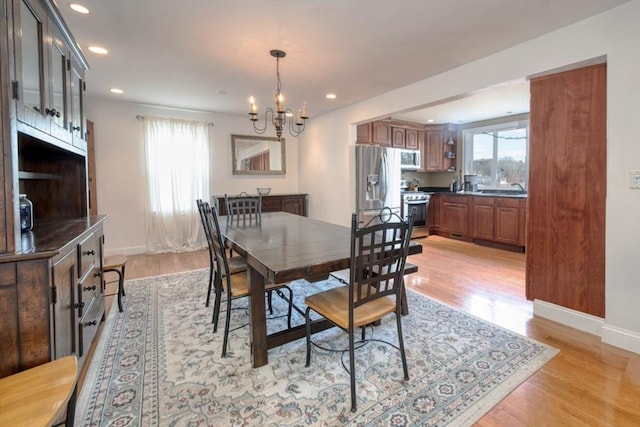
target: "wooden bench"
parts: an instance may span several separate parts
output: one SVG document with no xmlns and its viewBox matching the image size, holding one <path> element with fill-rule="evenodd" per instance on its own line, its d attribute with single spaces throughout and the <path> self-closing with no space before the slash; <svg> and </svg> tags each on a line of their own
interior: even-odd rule
<svg viewBox="0 0 640 427">
<path fill-rule="evenodd" d="M 0 426 L 48 427 L 55 423 L 67 408 L 66 426 L 72 427 L 74 422 L 76 394 L 76 386 L 78 374 L 78 365 L 76 356 L 72 355 L 49 362 L 4 378 L 0 379 Z"/>
</svg>

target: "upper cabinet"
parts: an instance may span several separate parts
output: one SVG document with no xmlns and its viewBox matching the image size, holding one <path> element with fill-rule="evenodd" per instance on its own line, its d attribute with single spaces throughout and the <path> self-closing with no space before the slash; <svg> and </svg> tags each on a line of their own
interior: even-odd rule
<svg viewBox="0 0 640 427">
<path fill-rule="evenodd" d="M 72 151 L 86 151 L 86 128 L 83 109 L 84 72 L 88 67 L 86 61 L 72 39 L 55 6 L 49 0 L 13 0 L 12 4 L 13 44 L 13 72 L 11 77 L 12 97 L 15 102 L 16 114 L 20 131 L 60 146 L 69 145 Z"/>
<path fill-rule="evenodd" d="M 455 172 L 456 168 L 457 146 L 456 142 L 457 134 L 457 130 L 454 125 L 446 124 L 444 125 L 428 125 L 426 128 L 423 155 L 424 160 L 423 163 L 424 170 L 428 172 Z"/>
</svg>

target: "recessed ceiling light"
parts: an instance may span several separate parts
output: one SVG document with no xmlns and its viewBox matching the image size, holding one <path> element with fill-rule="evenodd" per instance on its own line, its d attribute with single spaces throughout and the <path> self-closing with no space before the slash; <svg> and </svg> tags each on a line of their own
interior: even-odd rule
<svg viewBox="0 0 640 427">
<path fill-rule="evenodd" d="M 427 119 L 427 121 L 425 122 L 429 123 L 433 123 L 434 121 L 434 119 Z"/>
<path fill-rule="evenodd" d="M 92 52 L 100 55 L 104 55 L 108 54 L 108 50 L 104 48 L 97 46 L 91 46 L 87 49 Z"/>
<path fill-rule="evenodd" d="M 75 11 L 82 14 L 89 14 L 89 10 L 86 7 L 76 3 L 73 3 L 69 5 L 70 8 Z"/>
<path fill-rule="evenodd" d="M 115 94 L 122 94 L 125 92 L 121 89 L 117 88 L 111 88 L 110 91 L 111 92 Z"/>
<path fill-rule="evenodd" d="M 332 93 L 328 93 L 327 95 L 326 93 L 326 98 L 329 99 L 336 99 L 336 94 Z"/>
</svg>

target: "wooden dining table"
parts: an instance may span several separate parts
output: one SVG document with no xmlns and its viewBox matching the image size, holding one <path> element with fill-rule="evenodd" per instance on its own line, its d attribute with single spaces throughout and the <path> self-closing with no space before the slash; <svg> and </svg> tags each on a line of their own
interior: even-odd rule
<svg viewBox="0 0 640 427">
<path fill-rule="evenodd" d="M 268 349 L 273 348 L 306 336 L 305 326 L 301 325 L 273 333 L 268 335 L 266 325 L 265 284 L 270 283 L 280 284 L 299 279 L 305 279 L 311 282 L 326 279 L 331 272 L 348 268 L 350 263 L 351 228 L 284 212 L 262 213 L 259 221 L 231 225 L 225 216 L 220 217 L 221 230 L 231 248 L 247 260 L 250 295 L 249 299 L 250 333 L 253 368 L 268 364 Z M 312 334 L 333 326 L 325 321 L 317 321 L 312 323 Z M 423 249 L 420 244 L 412 242 L 409 249 L 410 254 L 420 253 Z M 253 298 L 254 294 L 262 297 Z"/>
</svg>

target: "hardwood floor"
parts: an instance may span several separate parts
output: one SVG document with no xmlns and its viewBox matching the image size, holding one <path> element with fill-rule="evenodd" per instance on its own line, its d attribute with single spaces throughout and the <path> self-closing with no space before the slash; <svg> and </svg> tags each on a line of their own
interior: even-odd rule
<svg viewBox="0 0 640 427">
<path fill-rule="evenodd" d="M 475 425 L 484 426 L 640 426 L 640 355 L 601 343 L 599 338 L 532 315 L 532 303 L 525 299 L 525 255 L 434 236 L 422 240 L 424 253 L 410 257 L 410 262 L 419 266 L 419 272 L 408 276 L 407 287 L 486 320 L 559 349 L 560 353 L 500 402 Z M 131 279 L 208 267 L 208 251 L 199 251 L 190 253 L 129 256 L 126 271 L 127 280 Z M 108 297 L 107 306 L 111 305 L 113 297 Z"/>
</svg>

